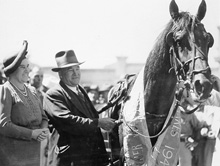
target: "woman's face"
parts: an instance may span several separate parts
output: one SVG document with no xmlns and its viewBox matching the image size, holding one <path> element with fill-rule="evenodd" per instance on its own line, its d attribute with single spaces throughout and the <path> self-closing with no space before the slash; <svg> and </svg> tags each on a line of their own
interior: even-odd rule
<svg viewBox="0 0 220 166">
<path fill-rule="evenodd" d="M 24 61 L 23 59 L 20 65 L 16 70 L 13 74 L 12 72 L 13 77 L 20 83 L 27 83 L 27 82 L 29 78 L 29 74 L 30 70 L 29 67 L 29 63 L 28 59 L 24 59 Z"/>
</svg>

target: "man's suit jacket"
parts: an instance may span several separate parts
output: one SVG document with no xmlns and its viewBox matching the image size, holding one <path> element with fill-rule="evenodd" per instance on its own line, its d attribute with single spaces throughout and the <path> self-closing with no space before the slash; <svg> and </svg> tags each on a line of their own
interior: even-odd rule
<svg viewBox="0 0 220 166">
<path fill-rule="evenodd" d="M 80 97 L 71 90 L 61 81 L 57 86 L 48 90 L 44 102 L 44 108 L 50 120 L 50 122 L 53 126 L 58 132 L 60 136 L 59 141 L 58 139 L 59 155 L 58 155 L 61 159 L 64 158 L 75 162 L 79 162 L 79 165 L 82 160 L 86 162 L 87 158 L 90 163 L 96 162 L 97 158 L 103 163 L 105 162 L 99 159 L 103 157 L 106 162 L 107 158 L 107 154 L 105 148 L 104 141 L 101 132 L 100 128 L 97 127 L 99 117 L 97 112 L 91 102 L 87 94 L 83 88 L 80 85 L 79 88 L 84 95 L 85 102 L 82 101 Z"/>
</svg>

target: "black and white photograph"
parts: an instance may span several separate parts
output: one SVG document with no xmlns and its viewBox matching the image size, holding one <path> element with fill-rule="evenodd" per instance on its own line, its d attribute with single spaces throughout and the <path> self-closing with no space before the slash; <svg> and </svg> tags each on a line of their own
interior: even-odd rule
<svg viewBox="0 0 220 166">
<path fill-rule="evenodd" d="M 219 166 L 220 158 L 220 0 L 110 0 L 0 0 L 0 166 Z"/>
</svg>

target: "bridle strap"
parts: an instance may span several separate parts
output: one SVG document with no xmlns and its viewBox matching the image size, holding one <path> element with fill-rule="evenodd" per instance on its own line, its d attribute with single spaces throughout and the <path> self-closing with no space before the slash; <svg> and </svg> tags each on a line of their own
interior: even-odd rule
<svg viewBox="0 0 220 166">
<path fill-rule="evenodd" d="M 196 106 L 196 107 L 189 111 L 183 113 L 187 114 L 191 114 L 195 112 L 201 105 L 201 102 L 200 104 Z M 181 107 L 182 107 L 182 106 L 181 105 Z"/>
<path fill-rule="evenodd" d="M 183 72 L 184 76 L 185 79 L 187 75 L 188 75 L 191 80 L 189 81 L 192 82 L 192 79 L 193 75 L 201 73 L 205 73 L 210 69 L 209 65 L 206 69 L 199 70 L 195 70 L 195 62 L 198 58 L 202 60 L 207 60 L 207 56 L 198 46 L 195 41 L 195 37 L 194 32 L 196 18 L 195 16 L 191 16 L 192 20 L 192 23 L 190 31 L 189 30 L 188 28 L 184 30 L 188 33 L 191 40 L 193 44 L 194 50 L 194 51 L 192 59 L 189 60 L 184 63 L 183 63 L 178 59 L 179 55 L 177 48 L 172 45 L 170 49 L 170 54 L 173 54 L 173 58 L 174 56 L 175 60 L 173 60 L 173 62 L 176 66 L 173 66 L 173 65 L 171 61 L 171 70 L 172 68 L 173 67 L 175 67 L 176 73 L 176 75 L 180 75 L 177 73 L 179 73 Z M 189 73 L 188 74 L 184 72 L 184 66 L 190 63 L 191 61 L 192 63 L 192 71 Z M 174 30 L 175 31 L 177 26 L 175 22 L 174 21 L 174 26 L 171 31 L 172 32 L 175 34 Z M 196 56 L 196 51 L 199 51 L 202 56 Z M 178 71 L 177 67 L 180 66 L 180 69 L 178 69 L 182 71 Z M 173 50 L 173 53 L 171 53 L 171 50 Z M 171 59 L 173 59 L 172 57 Z"/>
<path fill-rule="evenodd" d="M 111 95 L 109 100 L 108 101 L 106 105 L 99 110 L 98 109 L 98 114 L 100 114 L 105 111 L 109 109 L 111 107 L 113 107 L 118 104 L 122 102 L 122 101 L 124 102 L 128 100 L 129 96 L 128 96 L 136 79 L 137 75 L 135 74 L 127 74 L 124 79 L 123 79 L 119 81 L 118 81 L 117 85 L 118 85 L 117 89 L 115 89 L 113 90 L 113 94 Z M 130 81 L 128 80 L 131 79 Z"/>
<path fill-rule="evenodd" d="M 192 19 L 192 23 L 191 30 L 192 33 L 187 32 L 190 34 L 190 35 L 192 42 L 194 46 L 194 52 L 192 61 L 192 65 L 193 65 L 192 69 L 194 72 L 195 66 L 195 61 L 196 49 L 195 45 L 196 46 L 195 42 L 194 29 L 195 22 L 195 18 L 193 15 Z M 193 72 L 191 72 L 190 77 L 191 80 L 193 76 Z"/>
<path fill-rule="evenodd" d="M 194 75 L 201 73 L 205 74 L 210 69 L 209 66 L 205 69 L 197 70 L 195 68 L 195 61 L 198 59 L 205 60 L 203 59 L 207 60 L 205 53 L 199 48 L 195 42 L 194 29 L 195 25 L 195 21 L 196 17 L 193 16 L 192 19 L 191 34 L 187 28 L 187 30 L 194 47 L 194 50 L 193 57 L 184 63 L 181 62 L 178 57 L 179 57 L 179 53 L 177 49 L 173 44 L 170 48 L 170 59 L 171 69 L 169 70 L 173 69 L 175 70 L 175 74 L 177 79 L 177 83 L 180 83 L 181 81 L 186 82 L 189 84 L 192 84 L 192 79 Z M 192 71 L 190 72 L 185 73 L 184 67 L 187 65 L 189 65 L 189 63 L 192 63 Z M 194 112 L 199 108 L 201 104 L 200 104 L 191 110 L 186 112 L 186 114 L 190 114 Z M 183 87 L 183 88 L 187 90 L 187 93 L 191 88 L 192 87 L 191 85 L 187 85 Z M 200 52 L 202 56 L 196 56 L 196 51 L 198 51 Z M 191 79 L 189 80 L 187 82 L 187 79 Z M 174 27 L 173 31 L 175 29 Z"/>
<path fill-rule="evenodd" d="M 183 64 L 177 57 L 176 53 L 178 54 L 178 52 L 176 52 L 175 51 L 173 46 L 172 45 L 170 52 L 170 59 L 174 59 L 172 60 L 175 62 L 171 63 L 171 68 L 175 70 L 175 74 L 177 79 L 177 84 L 181 82 L 181 81 L 186 82 L 187 82 L 191 83 L 191 79 L 190 81 L 184 80 L 187 79 L 187 76 L 183 68 L 184 66 L 185 65 L 191 62 L 195 62 L 193 61 L 202 57 L 198 56 L 194 57 L 194 58 L 187 61 Z M 179 106 L 183 107 L 180 105 L 180 101 L 182 97 L 182 92 L 186 89 L 188 93 L 188 89 L 189 91 L 191 86 L 184 85 L 184 87 L 180 88 L 178 92 L 179 95 L 177 99 L 178 101 L 178 106 Z M 195 75 L 196 74 L 205 72 L 209 69 L 207 67 L 206 69 L 200 70 L 193 70 L 191 73 Z M 200 104 L 193 109 L 186 112 L 184 113 L 188 114 L 191 114 L 195 112 L 200 106 L 202 104 Z M 184 73 L 184 76 L 180 76 L 182 71 L 183 75 Z M 179 70 L 178 68 L 178 65 L 181 66 Z M 180 69 L 181 71 L 179 71 Z"/>
</svg>

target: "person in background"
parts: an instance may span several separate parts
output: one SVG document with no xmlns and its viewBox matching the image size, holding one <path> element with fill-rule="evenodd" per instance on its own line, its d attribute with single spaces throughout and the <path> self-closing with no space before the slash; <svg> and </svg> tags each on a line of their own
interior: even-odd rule
<svg viewBox="0 0 220 166">
<path fill-rule="evenodd" d="M 195 114 L 199 120 L 200 121 L 205 125 L 202 126 L 204 126 L 201 130 L 201 135 L 203 136 L 200 140 L 198 145 L 195 149 L 194 154 L 194 166 L 218 166 L 219 164 L 220 145 L 219 133 L 220 125 L 220 92 L 219 94 L 220 86 L 220 80 L 217 76 L 212 75 L 211 79 L 213 84 L 213 89 L 211 93 L 211 96 L 201 105 L 201 109 L 195 112 Z"/>
<path fill-rule="evenodd" d="M 30 85 L 36 88 L 37 95 L 38 95 L 41 101 L 43 107 L 43 102 L 45 95 L 45 94 L 48 89 L 48 88 L 43 85 L 43 82 L 44 74 L 41 68 L 37 66 L 34 66 L 29 74 L 30 79 L 29 81 Z M 50 125 L 49 123 L 48 127 L 50 131 L 50 133 L 48 139 L 48 148 L 47 157 L 48 155 L 47 162 L 48 166 L 55 166 L 57 162 L 57 155 L 55 151 L 56 151 L 56 145 L 59 138 L 57 131 L 55 131 L 51 123 Z"/>
<path fill-rule="evenodd" d="M 100 97 L 102 102 L 100 103 L 104 102 L 102 103 L 107 103 L 108 97 L 109 92 L 112 87 L 112 85 L 104 85 L 99 88 L 99 92 L 101 96 L 102 97 Z"/>
<path fill-rule="evenodd" d="M 0 85 L 5 83 L 7 80 L 5 76 L 4 75 L 2 67 L 0 69 Z"/>
<path fill-rule="evenodd" d="M 220 118 L 219 112 L 220 104 L 220 92 L 218 91 L 220 86 L 220 82 L 219 78 L 213 75 L 212 74 L 211 78 L 213 85 L 213 90 L 211 91 L 211 95 L 207 100 L 202 103 L 201 104 L 199 109 L 195 113 L 196 116 L 198 120 L 202 123 L 204 127 L 201 129 L 200 133 L 203 137 L 199 140 L 199 144 L 195 148 L 194 152 L 193 153 L 193 166 L 212 166 L 216 165 L 216 161 L 218 161 L 218 158 L 216 158 L 217 154 L 219 155 L 220 151 L 219 146 L 219 134 L 220 122 L 219 124 Z M 193 101 L 191 96 L 186 97 L 188 95 L 184 94 L 185 97 L 189 103 L 195 107 L 199 105 L 199 103 Z M 218 146 L 215 145 L 217 144 Z"/>
<path fill-rule="evenodd" d="M 213 89 L 214 89 L 219 92 L 220 92 L 220 80 L 217 76 L 213 75 L 211 75 L 211 80 L 213 84 Z"/>
<path fill-rule="evenodd" d="M 29 75 L 30 79 L 30 85 L 36 88 L 37 93 L 41 100 L 41 101 L 43 105 L 43 101 L 45 90 L 42 83 L 43 81 L 43 72 L 40 67 L 34 67 L 31 71 Z"/>
<path fill-rule="evenodd" d="M 96 85 L 91 85 L 88 92 L 87 93 L 91 101 L 96 108 L 97 103 L 98 105 L 99 93 L 99 87 Z"/>
<path fill-rule="evenodd" d="M 99 111 L 107 104 L 108 100 L 108 96 L 109 90 L 110 90 L 112 86 L 108 85 L 102 85 L 104 86 L 100 86 L 99 89 L 98 93 L 99 95 L 97 97 L 97 104 L 95 106 L 96 110 Z M 110 117 L 109 112 L 108 110 L 105 111 L 99 114 L 100 119 L 101 118 L 106 117 Z"/>
<path fill-rule="evenodd" d="M 197 153 L 198 162 L 194 162 L 196 163 L 195 166 L 215 166 L 219 165 L 219 162 L 217 158 L 217 162 L 213 160 L 214 155 L 213 157 L 214 152 L 218 152 L 218 155 L 220 149 L 216 148 L 216 142 L 219 138 L 218 139 L 220 124 L 220 107 L 207 105 L 204 105 L 202 109 L 197 112 L 196 113 L 196 114 L 200 121 L 204 124 L 203 127 L 200 132 L 203 137 L 203 139 L 200 139 L 199 146 L 198 144 L 198 149 L 195 149 Z"/>
<path fill-rule="evenodd" d="M 5 58 L 3 61 L 4 68 L 3 69 L 5 74 L 8 79 L 4 84 L 0 86 L 0 153 L 0 166 L 7 166 L 17 165 L 34 166 L 43 165 L 46 160 L 42 157 L 46 157 L 42 154 L 46 152 L 45 151 L 43 144 L 47 137 L 49 133 L 48 124 L 48 119 L 44 111 L 40 100 L 34 88 L 27 85 L 29 70 L 29 62 L 27 58 L 26 59 L 28 41 L 24 41 L 21 51 L 14 55 Z"/>
<path fill-rule="evenodd" d="M 187 114 L 187 110 L 188 111 L 192 109 L 192 106 L 184 98 L 181 104 L 181 107 L 179 107 L 181 115 L 181 126 L 180 145 L 179 158 L 179 162 L 178 166 L 193 166 L 192 161 L 193 156 L 192 152 L 197 145 L 198 145 L 198 141 L 199 139 L 198 134 L 203 126 L 203 125 L 197 118 L 194 113 L 190 114 Z"/>
<path fill-rule="evenodd" d="M 58 166 L 103 166 L 108 165 L 109 161 L 109 157 L 107 154 L 105 147 L 104 142 L 100 128 L 108 131 L 112 129 L 116 124 L 115 120 L 110 118 L 99 118 L 98 114 L 92 103 L 89 98 L 84 88 L 79 84 L 81 76 L 80 65 L 84 62 L 79 62 L 73 50 L 59 51 L 55 56 L 57 67 L 52 69 L 53 72 L 58 72 L 60 80 L 58 85 L 48 90 L 44 102 L 44 108 L 50 120 L 54 127 L 58 132 L 60 136 L 58 142 Z"/>
</svg>

